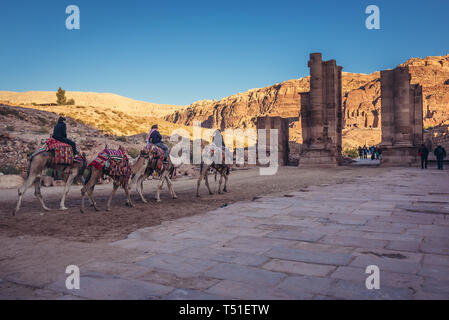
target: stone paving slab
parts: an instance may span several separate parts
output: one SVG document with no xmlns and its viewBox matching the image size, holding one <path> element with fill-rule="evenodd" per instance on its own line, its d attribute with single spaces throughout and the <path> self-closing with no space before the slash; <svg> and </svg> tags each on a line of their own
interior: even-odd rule
<svg viewBox="0 0 449 320">
<path fill-rule="evenodd" d="M 112 243 L 110 247 L 135 253 L 135 259 L 128 261 L 108 261 L 93 258 L 82 270 L 89 270 L 81 276 L 82 290 L 75 293 L 65 289 L 64 280 L 44 285 L 42 294 L 61 298 L 110 299 L 319 299 L 449 299 L 449 172 L 422 171 L 416 168 L 395 168 L 374 177 L 356 177 L 352 183 L 314 186 L 282 193 L 290 196 L 263 196 L 254 201 L 237 202 L 227 207 L 137 230 L 126 239 Z M 365 285 L 366 268 L 371 265 L 379 266 L 380 273 L 380 290 L 368 290 Z M 10 281 L 6 273 L 3 278 Z"/>
<path fill-rule="evenodd" d="M 298 249 L 293 249 L 280 247 L 276 247 L 266 253 L 268 257 L 287 260 L 328 265 L 347 265 L 353 258 L 353 256 L 348 254 L 327 252 L 319 252 L 309 251 Z"/>
<path fill-rule="evenodd" d="M 69 290 L 66 287 L 64 278 L 48 286 L 48 289 L 59 292 L 89 299 L 110 299 L 114 300 L 119 299 L 128 300 L 132 299 L 133 300 L 137 299 L 141 300 L 154 299 L 164 296 L 174 290 L 174 288 L 157 284 L 130 279 L 124 279 L 119 277 L 93 272 L 86 273 L 82 273 L 80 279 L 80 289 Z"/>
<path fill-rule="evenodd" d="M 286 275 L 282 273 L 269 271 L 264 269 L 240 265 L 234 264 L 222 263 L 205 272 L 206 276 L 213 278 L 236 281 L 241 282 L 252 284 L 263 285 L 275 285 L 281 281 Z"/>
</svg>

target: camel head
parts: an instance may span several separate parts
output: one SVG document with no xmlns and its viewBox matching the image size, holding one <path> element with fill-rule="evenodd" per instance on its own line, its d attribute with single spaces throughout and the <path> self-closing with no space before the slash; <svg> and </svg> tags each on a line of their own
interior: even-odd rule
<svg viewBox="0 0 449 320">
<path fill-rule="evenodd" d="M 146 159 L 149 158 L 150 151 L 148 149 L 144 148 L 144 149 L 140 151 L 140 156 Z"/>
</svg>

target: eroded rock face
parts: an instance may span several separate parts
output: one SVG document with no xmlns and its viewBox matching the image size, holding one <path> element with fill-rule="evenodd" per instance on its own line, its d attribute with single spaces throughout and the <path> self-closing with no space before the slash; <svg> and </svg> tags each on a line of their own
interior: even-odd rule
<svg viewBox="0 0 449 320">
<path fill-rule="evenodd" d="M 168 121 L 185 125 L 192 125 L 194 120 L 201 121 L 203 126 L 218 128 L 238 127 L 242 128 L 255 127 L 256 117 L 265 115 L 287 117 L 298 117 L 300 108 L 300 93 L 309 91 L 310 81 L 308 76 L 304 78 L 291 80 L 261 89 L 255 89 L 228 97 L 218 101 L 205 100 L 194 103 L 184 110 L 178 111 L 166 117 Z M 424 110 L 424 126 L 426 127 L 449 123 L 449 55 L 443 56 L 410 59 L 400 66 L 409 66 L 412 77 L 411 83 L 417 83 L 423 86 Z M 345 129 L 356 128 L 363 129 L 380 128 L 381 120 L 380 108 L 381 104 L 380 91 L 380 71 L 369 75 L 343 72 L 343 99 L 344 125 Z M 300 131 L 300 124 L 292 124 L 292 128 Z M 300 134 L 296 133 L 289 134 L 299 138 Z"/>
<path fill-rule="evenodd" d="M 267 115 L 287 117 L 298 117 L 300 101 L 300 97 L 299 93 L 309 91 L 309 78 L 291 80 L 260 89 L 255 89 L 228 97 L 218 101 L 212 100 L 204 100 L 194 103 L 184 110 L 178 111 L 166 117 L 166 120 L 179 124 L 192 125 L 194 121 L 200 121 L 203 127 L 214 128 L 242 128 L 255 127 L 257 116 L 263 115 Z"/>
</svg>

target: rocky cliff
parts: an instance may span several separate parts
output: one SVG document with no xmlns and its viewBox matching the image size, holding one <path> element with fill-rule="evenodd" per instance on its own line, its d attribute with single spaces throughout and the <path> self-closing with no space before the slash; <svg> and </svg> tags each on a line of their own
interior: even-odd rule
<svg viewBox="0 0 449 320">
<path fill-rule="evenodd" d="M 205 100 L 194 103 L 185 109 L 177 111 L 165 117 L 166 120 L 178 124 L 191 125 L 194 120 L 201 121 L 203 126 L 216 128 L 241 127 L 239 128 L 254 127 L 257 116 L 267 115 L 287 117 L 298 117 L 300 108 L 300 93 L 309 91 L 309 77 L 291 80 L 260 89 L 255 89 L 228 97 L 218 101 L 210 100 Z M 420 83 L 423 87 L 424 109 L 424 126 L 429 127 L 449 123 L 449 55 L 441 56 L 409 59 L 401 66 L 409 66 L 412 77 L 412 83 Z M 343 99 L 344 125 L 347 130 L 362 129 L 380 129 L 381 118 L 380 111 L 381 102 L 380 95 L 380 72 L 376 72 L 369 75 L 343 72 Z M 300 123 L 293 123 L 291 133 L 295 140 L 300 140 Z M 376 130 L 376 136 L 380 136 Z"/>
</svg>

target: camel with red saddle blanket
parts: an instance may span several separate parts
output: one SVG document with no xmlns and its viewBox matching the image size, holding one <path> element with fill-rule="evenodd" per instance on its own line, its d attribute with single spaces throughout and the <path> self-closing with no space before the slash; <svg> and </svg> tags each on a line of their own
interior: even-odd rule
<svg viewBox="0 0 449 320">
<path fill-rule="evenodd" d="M 166 182 L 170 193 L 173 199 L 178 199 L 173 187 L 171 179 L 175 172 L 176 168 L 168 156 L 168 161 L 164 163 L 164 151 L 156 145 L 149 143 L 145 148 L 149 153 L 149 159 L 148 163 L 146 167 L 141 169 L 136 172 L 131 181 L 130 185 L 136 183 L 136 187 L 137 191 L 141 198 L 144 203 L 148 202 L 145 198 L 143 194 L 143 182 L 151 175 L 156 172 L 160 178 L 160 182 L 158 184 L 156 195 L 156 201 L 160 203 L 160 191 L 162 190 L 164 182 Z"/>
<path fill-rule="evenodd" d="M 108 199 L 106 211 L 110 211 L 110 207 L 112 198 L 120 186 L 124 189 L 127 199 L 127 205 L 134 206 L 131 200 L 128 184 L 131 176 L 142 170 L 147 164 L 149 151 L 144 149 L 132 164 L 130 163 L 126 154 L 121 145 L 118 150 L 114 150 L 106 148 L 88 165 L 89 173 L 86 179 L 85 184 L 81 191 L 82 198 L 81 203 L 81 213 L 85 212 L 84 198 L 87 193 L 95 210 L 99 212 L 93 197 L 94 186 L 98 183 L 99 179 L 105 175 L 110 176 L 113 180 L 113 189 Z"/>
<path fill-rule="evenodd" d="M 65 199 L 75 178 L 82 175 L 86 166 L 86 161 L 85 154 L 79 154 L 74 157 L 72 148 L 70 145 L 60 142 L 50 137 L 44 144 L 42 144 L 39 148 L 30 158 L 27 176 L 27 178 L 22 186 L 18 190 L 19 199 L 13 213 L 14 216 L 19 210 L 21 206 L 23 195 L 30 186 L 34 184 L 35 188 L 35 195 L 39 200 L 44 210 L 48 211 L 50 210 L 45 204 L 40 190 L 42 173 L 44 170 L 49 168 L 59 170 L 68 175 L 60 205 L 60 210 L 66 210 L 65 203 Z"/>
</svg>

